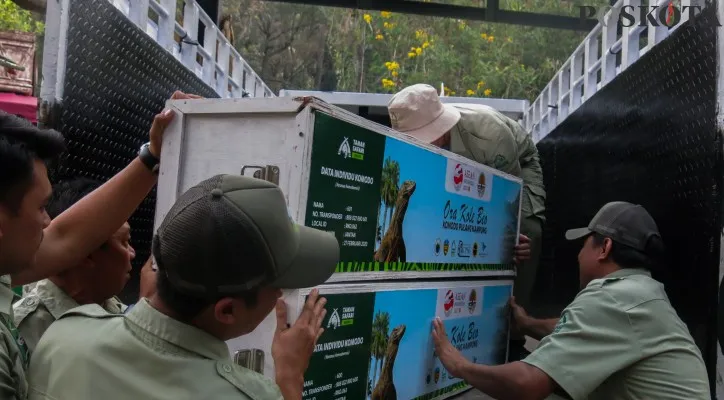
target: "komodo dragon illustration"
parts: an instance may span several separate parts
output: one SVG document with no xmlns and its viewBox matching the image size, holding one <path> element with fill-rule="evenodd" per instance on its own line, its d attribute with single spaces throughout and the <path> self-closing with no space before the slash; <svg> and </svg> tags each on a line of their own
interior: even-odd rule
<svg viewBox="0 0 724 400">
<path fill-rule="evenodd" d="M 374 255 L 374 261 L 379 262 L 406 262 L 406 250 L 403 237 L 403 232 L 402 228 L 404 219 L 409 203 L 410 198 L 416 189 L 416 182 L 409 180 L 403 183 L 398 193 L 391 222 L 382 240 L 379 248 Z"/>
<path fill-rule="evenodd" d="M 406 330 L 406 326 L 404 324 L 398 326 L 392 330 L 388 341 L 388 345 L 385 353 L 385 357 L 383 361 L 383 369 L 371 397 L 371 400 L 397 400 L 397 395 L 393 380 L 393 370 L 396 357 L 398 353 L 400 342 Z"/>
</svg>

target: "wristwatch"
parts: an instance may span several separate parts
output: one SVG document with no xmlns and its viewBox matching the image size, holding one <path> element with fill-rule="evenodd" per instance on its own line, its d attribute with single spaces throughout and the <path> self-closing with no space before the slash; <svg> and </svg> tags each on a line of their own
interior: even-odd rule
<svg viewBox="0 0 724 400">
<path fill-rule="evenodd" d="M 142 162 L 149 170 L 155 174 L 158 174 L 160 165 L 160 160 L 150 152 L 150 141 L 142 145 L 138 153 L 138 157 Z"/>
</svg>

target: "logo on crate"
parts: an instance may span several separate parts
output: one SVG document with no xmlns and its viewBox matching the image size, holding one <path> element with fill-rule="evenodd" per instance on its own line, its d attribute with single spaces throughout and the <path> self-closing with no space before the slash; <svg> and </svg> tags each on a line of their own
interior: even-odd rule
<svg viewBox="0 0 724 400">
<path fill-rule="evenodd" d="M 444 242 L 443 249 L 443 254 L 446 256 L 448 254 L 450 247 L 450 243 L 448 239 L 447 238 Z"/>
<path fill-rule="evenodd" d="M 453 256 L 453 258 L 456 254 L 457 246 L 457 242 L 455 241 L 453 241 L 451 247 L 451 256 Z"/>
<path fill-rule="evenodd" d="M 458 247 L 458 257 L 462 257 L 469 258 L 471 255 L 472 250 L 472 246 L 470 244 L 466 244 L 465 245 L 463 241 L 460 241 Z"/>
<path fill-rule="evenodd" d="M 478 180 L 477 188 L 478 196 L 482 198 L 484 196 L 486 188 L 486 177 L 484 173 L 480 173 Z"/>
<path fill-rule="evenodd" d="M 438 239 L 440 238 L 436 239 L 434 250 L 434 254 L 437 256 L 440 254 L 441 248 L 442 247 L 440 239 Z"/>
<path fill-rule="evenodd" d="M 451 312 L 452 313 L 455 302 L 455 295 L 453 291 L 452 290 L 448 290 L 445 296 L 445 301 L 443 305 L 444 312 L 446 316 L 450 316 Z"/>
<path fill-rule="evenodd" d="M 342 314 L 339 313 L 339 308 L 334 308 L 332 313 L 328 320 L 327 327 L 328 328 L 336 329 L 342 326 L 352 325 L 354 321 L 355 309 L 354 305 L 351 307 L 342 307 Z"/>
<path fill-rule="evenodd" d="M 464 172 L 463 168 L 461 164 L 457 164 L 454 169 L 453 182 L 455 190 L 458 191 L 461 189 L 464 179 Z"/>
<path fill-rule="evenodd" d="M 472 255 L 473 257 L 477 257 L 478 253 L 478 243 L 476 242 L 474 242 L 472 248 Z"/>
<path fill-rule="evenodd" d="M 475 312 L 477 304 L 477 293 L 476 289 L 472 289 L 469 295 L 468 300 L 468 310 L 471 315 Z"/>
<path fill-rule="evenodd" d="M 339 155 L 346 159 L 350 158 L 358 160 L 364 160 L 364 158 L 366 143 L 363 141 L 355 139 L 352 139 L 351 144 L 350 143 L 349 138 L 345 137 L 341 143 L 338 149 L 338 155 Z"/>
</svg>

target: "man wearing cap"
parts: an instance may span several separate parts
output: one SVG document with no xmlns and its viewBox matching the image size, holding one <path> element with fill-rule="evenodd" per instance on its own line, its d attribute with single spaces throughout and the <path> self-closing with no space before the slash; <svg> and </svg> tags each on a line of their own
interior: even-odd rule
<svg viewBox="0 0 724 400">
<path fill-rule="evenodd" d="M 506 173 L 522 178 L 523 182 L 521 233 L 530 239 L 530 258 L 519 267 L 514 287 L 515 296 L 523 306 L 528 307 L 536 276 L 541 243 L 542 225 L 545 221 L 545 194 L 542 170 L 539 161 L 537 149 L 530 136 L 517 122 L 488 106 L 473 104 L 443 104 L 434 88 L 425 84 L 417 84 L 408 87 L 394 95 L 388 105 L 392 128 L 412 136 L 424 142 L 432 144 Z M 525 338 L 512 335 L 511 340 L 510 358 L 518 361 L 526 352 L 524 348 Z"/>
<path fill-rule="evenodd" d="M 157 291 L 148 299 L 142 299 L 125 315 L 110 314 L 97 304 L 85 305 L 67 312 L 46 331 L 31 360 L 29 371 L 30 399 L 78 400 L 89 399 L 282 399 L 301 399 L 304 374 L 317 340 L 321 334 L 326 302 L 315 289 L 308 298 L 297 321 L 290 327 L 281 290 L 317 286 L 331 277 L 339 258 L 339 246 L 333 234 L 294 224 L 289 217 L 284 196 L 278 186 L 265 181 L 236 175 L 218 175 L 202 182 L 181 195 L 165 217 L 153 240 L 153 255 L 157 264 Z M 276 306 L 277 330 L 266 333 L 273 337 L 271 353 L 275 363 L 276 382 L 232 362 L 226 341 L 252 332 Z"/>
<path fill-rule="evenodd" d="M 528 317 L 519 307 L 514 313 L 516 325 L 527 334 L 542 339 L 538 348 L 524 360 L 499 366 L 476 365 L 469 362 L 449 343 L 442 320 L 434 320 L 433 337 L 437 354 L 451 375 L 462 378 L 478 389 L 498 399 L 543 399 L 559 387 L 575 400 L 619 400 L 628 399 L 687 400 L 710 399 L 708 376 L 701 354 L 688 330 L 671 305 L 662 284 L 650 277 L 664 253 L 663 243 L 655 222 L 642 206 L 624 202 L 615 202 L 604 205 L 586 228 L 570 230 L 566 234 L 567 239 L 584 241 L 578 256 L 581 290 L 572 303 L 564 309 L 559 320 L 538 320 Z"/>
</svg>

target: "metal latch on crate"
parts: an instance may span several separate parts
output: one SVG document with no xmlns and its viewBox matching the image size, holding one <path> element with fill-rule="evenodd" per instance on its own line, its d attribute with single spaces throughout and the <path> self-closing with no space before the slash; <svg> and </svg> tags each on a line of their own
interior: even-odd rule
<svg viewBox="0 0 724 400">
<path fill-rule="evenodd" d="M 246 368 L 261 374 L 265 373 L 264 372 L 264 352 L 259 349 L 246 349 L 237 351 L 234 356 L 234 362 L 238 365 Z"/>
<path fill-rule="evenodd" d="M 245 171 L 248 169 L 257 169 L 253 174 L 254 178 L 260 179 L 268 181 L 277 185 L 279 184 L 279 175 L 280 171 L 279 167 L 273 165 L 261 166 L 257 166 L 252 165 L 248 166 L 243 166 L 241 170 L 241 175 L 245 175 Z"/>
</svg>

